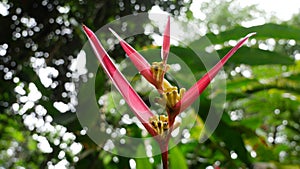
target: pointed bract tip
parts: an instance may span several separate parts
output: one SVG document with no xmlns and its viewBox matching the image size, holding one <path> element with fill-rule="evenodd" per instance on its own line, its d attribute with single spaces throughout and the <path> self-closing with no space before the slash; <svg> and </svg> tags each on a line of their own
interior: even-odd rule
<svg viewBox="0 0 300 169">
<path fill-rule="evenodd" d="M 166 25 L 163 35 L 163 42 L 161 50 L 161 57 L 163 61 L 164 65 L 166 63 L 168 56 L 170 48 L 170 16 L 168 16 L 167 24 Z"/>
<path fill-rule="evenodd" d="M 166 25 L 165 32 L 163 33 L 168 33 L 168 36 L 170 36 L 170 16 L 168 16 L 167 24 Z"/>
<path fill-rule="evenodd" d="M 253 33 L 249 33 L 246 37 L 248 37 L 248 38 L 252 36 L 258 34 L 255 32 L 251 32 Z"/>
<path fill-rule="evenodd" d="M 92 37 L 93 35 L 93 33 L 86 25 L 82 24 L 82 27 L 84 31 L 88 37 Z"/>
<path fill-rule="evenodd" d="M 112 33 L 119 41 L 123 41 L 123 40 L 113 29 L 109 28 L 108 28 Z"/>
</svg>

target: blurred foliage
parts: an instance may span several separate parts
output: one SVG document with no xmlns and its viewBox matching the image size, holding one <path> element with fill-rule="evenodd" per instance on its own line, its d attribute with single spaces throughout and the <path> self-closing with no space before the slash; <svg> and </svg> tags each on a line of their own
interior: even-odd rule
<svg viewBox="0 0 300 169">
<path fill-rule="evenodd" d="M 94 30 L 120 17 L 140 12 L 147 12 L 155 5 L 177 17 L 184 17 L 191 22 L 199 23 L 199 27 L 207 30 L 206 37 L 216 46 L 216 51 L 221 58 L 231 47 L 240 38 L 251 32 L 258 32 L 255 37 L 235 54 L 224 68 L 227 79 L 225 110 L 217 129 L 207 141 L 200 144 L 198 140 L 212 99 L 226 92 L 206 90 L 201 97 L 201 106 L 195 116 L 196 124 L 182 138 L 181 143 L 170 151 L 170 168 L 204 168 L 211 166 L 225 168 L 300 168 L 300 103 L 300 78 L 299 13 L 288 22 L 272 23 L 245 28 L 242 23 L 264 15 L 263 11 L 259 11 L 253 6 L 242 8 L 236 6 L 235 1 L 216 1 L 203 3 L 200 8 L 206 17 L 200 18 L 194 17 L 195 11 L 190 9 L 191 1 L 128 0 L 74 1 L 32 1 L 3 1 L 1 3 L 9 12 L 0 17 L 0 86 L 0 139 L 0 168 L 50 168 L 62 166 L 80 168 L 130 168 L 130 161 L 135 161 L 137 168 L 157 168 L 160 164 L 159 157 L 132 159 L 108 153 L 92 142 L 86 134 L 86 129 L 81 127 L 76 117 L 77 93 L 75 89 L 78 81 L 86 81 L 90 76 L 71 67 L 86 39 L 80 28 L 82 22 Z M 196 51 L 206 56 L 211 54 L 205 50 L 207 46 L 202 45 L 203 39 L 199 38 L 185 46 L 172 46 L 171 51 L 178 56 L 189 66 L 196 77 L 200 78 L 206 70 L 203 64 L 189 47 L 198 47 Z M 140 130 L 134 123 L 130 125 L 117 123 L 123 118 L 110 113 L 117 106 L 108 100 L 101 108 L 111 126 L 118 128 L 126 128 L 127 134 L 138 137 L 141 135 Z M 108 86 L 108 80 L 100 69 L 96 78 L 96 97 L 105 98 L 111 94 L 104 86 Z M 145 35 L 137 35 L 129 42 L 138 49 L 153 49 L 152 39 Z M 125 56 L 119 45 L 115 45 L 115 49 L 109 53 L 117 62 L 123 60 Z M 144 153 L 144 146 L 139 146 L 136 155 Z M 145 98 L 148 93 L 139 88 L 139 94 Z M 121 108 L 122 112 L 128 112 L 127 107 Z M 178 74 L 182 80 L 186 76 Z M 211 60 L 211 66 L 216 64 Z M 141 82 L 138 76 L 136 82 Z M 221 105 L 211 105 L 216 107 Z"/>
</svg>

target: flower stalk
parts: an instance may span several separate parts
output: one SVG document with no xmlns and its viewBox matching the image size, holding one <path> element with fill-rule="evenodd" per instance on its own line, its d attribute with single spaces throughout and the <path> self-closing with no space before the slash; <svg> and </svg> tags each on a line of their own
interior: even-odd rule
<svg viewBox="0 0 300 169">
<path fill-rule="evenodd" d="M 175 86 L 173 86 L 163 77 L 170 67 L 167 63 L 170 47 L 170 18 L 169 16 L 163 36 L 163 44 L 161 50 L 161 54 L 162 62 L 155 62 L 150 65 L 144 57 L 140 54 L 116 33 L 116 32 L 109 28 L 113 35 L 119 40 L 120 44 L 134 65 L 143 77 L 158 90 L 162 97 L 157 99 L 157 103 L 165 106 L 166 115 L 154 115 L 149 108 L 135 91 L 119 70 L 116 67 L 94 33 L 83 24 L 83 29 L 87 36 L 94 52 L 106 74 L 119 91 L 133 112 L 142 123 L 151 136 L 155 138 L 160 147 L 162 158 L 163 169 L 168 169 L 168 147 L 171 136 L 171 132 L 176 128 L 175 120 L 176 116 L 190 106 L 200 95 L 206 88 L 228 60 L 254 33 L 249 34 L 241 40 L 209 71 L 187 91 L 183 88 L 179 89 Z"/>
</svg>

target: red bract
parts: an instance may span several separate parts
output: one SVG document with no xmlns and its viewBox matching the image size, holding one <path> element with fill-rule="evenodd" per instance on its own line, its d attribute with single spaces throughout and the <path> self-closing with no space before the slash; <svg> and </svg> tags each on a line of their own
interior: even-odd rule
<svg viewBox="0 0 300 169">
<path fill-rule="evenodd" d="M 167 71 L 167 65 L 166 65 L 169 53 L 170 47 L 170 17 L 169 15 L 166 27 L 164 32 L 163 39 L 163 44 L 161 50 L 161 56 L 163 65 L 163 69 L 160 81 L 163 81 L 165 72 Z"/>
<path fill-rule="evenodd" d="M 163 115 L 155 116 L 140 97 L 134 90 L 118 69 L 116 67 L 111 60 L 94 33 L 84 25 L 83 28 L 87 36 L 95 54 L 105 72 L 119 91 L 131 109 L 147 130 L 157 141 L 160 147 L 162 154 L 162 158 L 164 169 L 168 168 L 167 162 L 168 160 L 168 143 L 174 128 L 173 124 L 176 116 L 190 106 L 200 95 L 206 88 L 231 56 L 245 43 L 250 36 L 254 35 L 254 33 L 249 34 L 240 41 L 208 72 L 185 93 L 185 89 L 177 89 L 177 87 L 171 85 L 168 81 L 164 79 L 165 72 L 167 71 L 167 60 L 170 48 L 170 17 L 168 17 L 166 28 L 163 35 L 163 43 L 161 53 L 162 62 L 155 62 L 151 65 L 133 48 L 111 29 L 110 30 L 118 39 L 122 47 L 137 69 L 145 78 L 147 80 L 157 88 L 162 97 L 160 101 L 164 101 L 168 117 Z"/>
<path fill-rule="evenodd" d="M 161 50 L 161 56 L 164 63 L 166 63 L 168 56 L 170 48 L 170 17 L 168 17 L 168 21 L 164 32 L 163 39 L 163 44 Z"/>
<path fill-rule="evenodd" d="M 200 95 L 206 88 L 210 83 L 211 81 L 217 74 L 223 66 L 228 60 L 251 36 L 255 35 L 255 33 L 250 33 L 240 41 L 237 44 L 237 45 L 232 48 L 216 65 L 208 72 L 198 81 L 187 91 L 186 92 L 182 99 L 173 107 L 174 113 L 173 111 L 174 116 L 178 115 L 179 113 L 183 111 L 193 103 Z"/>
<path fill-rule="evenodd" d="M 151 66 L 150 65 L 145 58 L 132 47 L 125 41 L 114 31 L 110 28 L 109 29 L 113 34 L 113 35 L 117 37 L 122 47 L 126 53 L 137 69 L 151 84 L 155 85 L 155 81 L 154 81 L 152 73 L 150 69 Z"/>
<path fill-rule="evenodd" d="M 124 77 L 121 73 L 116 67 L 108 56 L 107 52 L 104 49 L 94 33 L 88 28 L 84 25 L 83 24 L 83 28 L 85 32 L 89 39 L 89 41 L 92 47 L 94 52 L 100 63 L 105 72 L 112 81 L 113 83 L 117 88 L 125 100 L 134 113 L 142 123 L 147 130 L 153 137 L 157 134 L 149 123 L 149 118 L 153 117 L 154 115 L 150 110 L 148 107 L 140 97 L 134 90 L 129 83 Z"/>
</svg>

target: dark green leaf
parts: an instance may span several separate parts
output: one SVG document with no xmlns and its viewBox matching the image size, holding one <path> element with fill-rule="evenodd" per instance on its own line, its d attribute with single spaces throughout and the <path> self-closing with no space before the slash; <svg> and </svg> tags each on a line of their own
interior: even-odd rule
<svg viewBox="0 0 300 169">
<path fill-rule="evenodd" d="M 283 25 L 285 24 L 280 25 L 272 23 L 268 23 L 263 25 L 255 26 L 249 28 L 239 27 L 234 28 L 234 29 L 223 32 L 219 33 L 221 34 L 216 35 L 212 33 L 206 35 L 208 39 L 210 39 L 213 44 L 221 44 L 227 41 L 232 40 L 237 40 L 244 36 L 245 36 L 249 33 L 255 32 L 257 33 L 254 38 L 263 39 L 273 38 L 278 40 L 279 39 L 294 39 L 299 41 L 300 40 L 300 36 L 299 31 L 300 33 L 300 28 L 298 27 L 294 27 L 290 25 Z"/>
<path fill-rule="evenodd" d="M 176 168 L 184 169 L 188 169 L 187 163 L 184 156 L 181 152 L 179 148 L 176 146 L 169 151 L 170 166 L 171 169 L 178 169 Z"/>
</svg>

